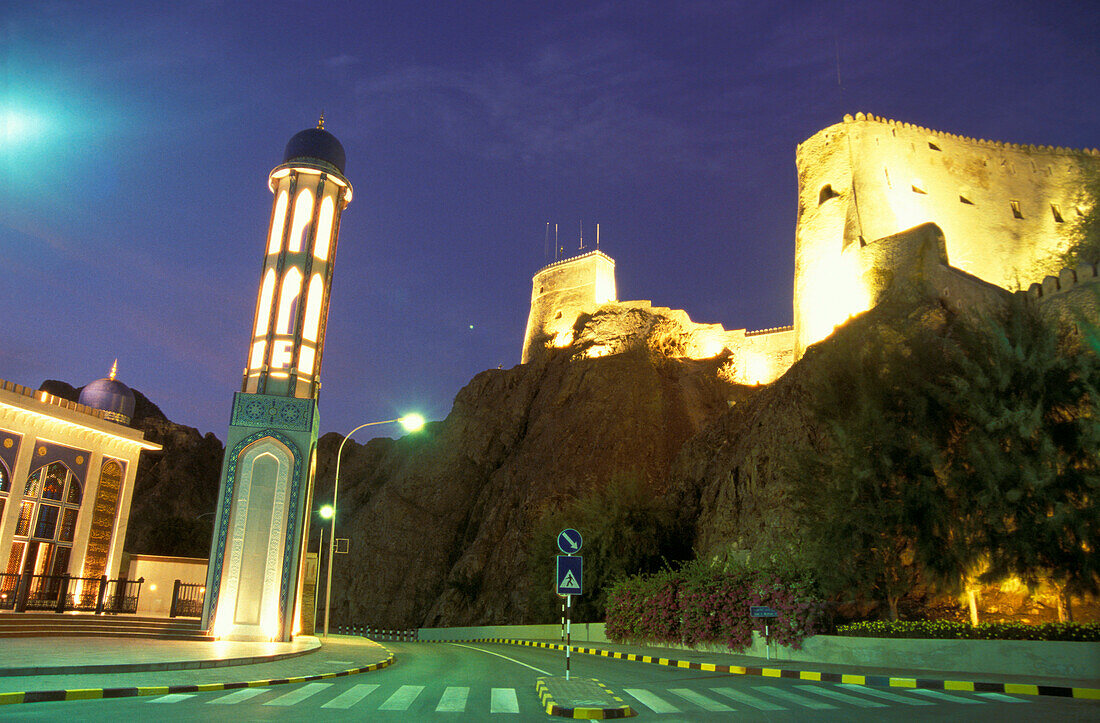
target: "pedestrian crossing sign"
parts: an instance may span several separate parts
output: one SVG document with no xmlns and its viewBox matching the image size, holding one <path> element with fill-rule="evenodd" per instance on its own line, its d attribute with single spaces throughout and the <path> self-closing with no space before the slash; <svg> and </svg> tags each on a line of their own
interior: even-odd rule
<svg viewBox="0 0 1100 723">
<path fill-rule="evenodd" d="M 557 573 L 556 578 L 558 595 L 580 595 L 582 590 L 582 557 L 573 555 L 558 555 L 557 560 Z"/>
</svg>

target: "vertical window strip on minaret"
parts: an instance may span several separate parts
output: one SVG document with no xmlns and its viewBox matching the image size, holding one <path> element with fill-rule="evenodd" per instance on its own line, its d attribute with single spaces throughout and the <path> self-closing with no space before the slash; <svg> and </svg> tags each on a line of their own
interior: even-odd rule
<svg viewBox="0 0 1100 723">
<path fill-rule="evenodd" d="M 267 254 L 271 254 L 276 253 L 280 250 L 285 223 L 286 212 L 288 201 L 288 193 L 285 188 L 279 191 L 273 213 L 271 224 Z"/>
<path fill-rule="evenodd" d="M 318 261 L 327 261 L 329 247 L 331 243 L 334 214 L 334 193 L 326 192 L 320 209 L 317 226 L 316 240 L 314 246 L 314 256 Z"/>
<path fill-rule="evenodd" d="M 287 249 L 289 253 L 300 253 L 302 246 L 302 236 L 312 219 L 314 198 L 312 190 L 308 187 L 301 189 L 298 193 L 295 203 L 291 233 Z"/>
</svg>

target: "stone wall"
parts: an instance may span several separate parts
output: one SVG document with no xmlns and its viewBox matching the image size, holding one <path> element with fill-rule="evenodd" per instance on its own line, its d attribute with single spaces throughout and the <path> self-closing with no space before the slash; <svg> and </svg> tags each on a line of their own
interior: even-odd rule
<svg viewBox="0 0 1100 723">
<path fill-rule="evenodd" d="M 1100 152 L 979 140 L 859 113 L 823 130 L 799 145 L 797 152 L 799 199 L 796 239 L 794 318 L 798 351 L 829 334 L 834 326 L 864 309 L 876 290 L 862 289 L 855 276 L 860 272 L 847 253 L 851 249 L 930 221 L 942 228 L 952 266 L 1000 287 L 1015 288 L 1058 271 L 1056 257 L 1066 248 L 1072 223 L 1087 210 L 1081 192 L 1085 175 L 1100 170 Z"/>
<path fill-rule="evenodd" d="M 556 262 L 540 269 L 533 277 L 530 309 L 520 363 L 529 363 L 545 347 L 563 347 L 571 344 L 573 323 L 581 313 L 592 313 L 599 305 L 617 300 L 613 259 L 598 250 L 586 254 Z"/>
</svg>

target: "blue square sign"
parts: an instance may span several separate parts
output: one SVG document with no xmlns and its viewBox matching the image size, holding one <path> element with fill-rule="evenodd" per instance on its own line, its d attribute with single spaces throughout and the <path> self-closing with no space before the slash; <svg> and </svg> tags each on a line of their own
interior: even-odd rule
<svg viewBox="0 0 1100 723">
<path fill-rule="evenodd" d="M 559 555 L 557 559 L 557 595 L 580 595 L 582 588 L 582 560 L 581 556 Z"/>
</svg>

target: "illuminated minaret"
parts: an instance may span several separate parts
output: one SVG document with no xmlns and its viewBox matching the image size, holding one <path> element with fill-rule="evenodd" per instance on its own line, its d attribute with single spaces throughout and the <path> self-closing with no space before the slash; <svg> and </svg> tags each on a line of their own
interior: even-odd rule
<svg viewBox="0 0 1100 723">
<path fill-rule="evenodd" d="M 323 114 L 317 127 L 296 133 L 287 144 L 283 162 L 269 174 L 269 187 L 275 195 L 242 388 L 234 397 L 208 571 L 203 623 L 216 637 L 234 640 L 290 640 L 300 625 L 303 558 L 308 529 L 318 424 L 317 401 L 329 297 L 341 213 L 352 198 L 352 187 L 344 176 L 345 154 L 341 143 L 323 128 Z"/>
</svg>

